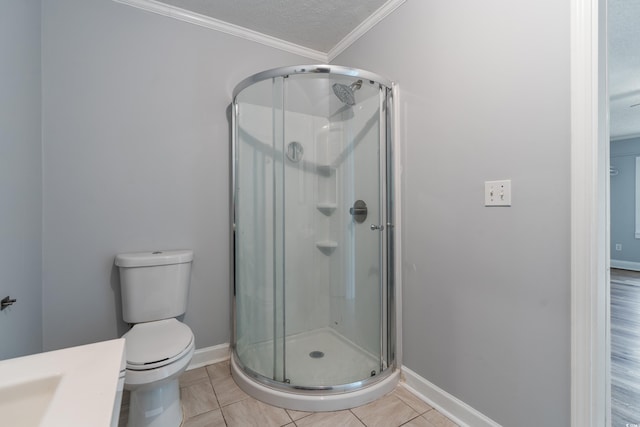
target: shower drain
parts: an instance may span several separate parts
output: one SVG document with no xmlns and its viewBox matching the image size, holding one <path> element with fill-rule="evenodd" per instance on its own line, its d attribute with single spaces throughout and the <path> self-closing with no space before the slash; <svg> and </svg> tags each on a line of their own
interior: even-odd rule
<svg viewBox="0 0 640 427">
<path fill-rule="evenodd" d="M 313 351 L 309 353 L 309 356 L 312 358 L 320 358 L 324 357 L 324 352 L 320 351 Z"/>
</svg>

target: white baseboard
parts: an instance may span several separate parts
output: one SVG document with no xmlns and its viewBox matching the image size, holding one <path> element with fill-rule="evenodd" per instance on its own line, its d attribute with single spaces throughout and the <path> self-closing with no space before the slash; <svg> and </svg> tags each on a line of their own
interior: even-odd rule
<svg viewBox="0 0 640 427">
<path fill-rule="evenodd" d="M 462 401 L 436 386 L 409 369 L 403 366 L 402 371 L 404 377 L 405 387 L 414 394 L 460 426 L 463 427 L 500 427 L 500 425 Z"/>
<path fill-rule="evenodd" d="M 202 367 L 208 365 L 228 360 L 230 356 L 230 347 L 228 343 L 218 345 L 195 350 L 194 355 L 191 362 L 186 370 L 190 370 Z"/>
<path fill-rule="evenodd" d="M 611 259 L 610 264 L 611 267 L 614 268 L 624 269 L 627 270 L 640 271 L 640 262 L 636 262 L 620 260 Z"/>
</svg>

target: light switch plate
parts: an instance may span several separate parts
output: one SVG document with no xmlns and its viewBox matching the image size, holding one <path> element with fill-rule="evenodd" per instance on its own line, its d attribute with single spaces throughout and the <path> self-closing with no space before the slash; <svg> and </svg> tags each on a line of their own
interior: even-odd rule
<svg viewBox="0 0 640 427">
<path fill-rule="evenodd" d="M 500 180 L 498 181 L 485 181 L 485 206 L 499 206 L 506 207 L 511 206 L 511 180 Z"/>
</svg>

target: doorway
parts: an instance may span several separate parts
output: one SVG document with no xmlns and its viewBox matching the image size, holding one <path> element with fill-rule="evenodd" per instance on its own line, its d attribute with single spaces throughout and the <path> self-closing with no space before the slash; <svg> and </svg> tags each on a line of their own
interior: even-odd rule
<svg viewBox="0 0 640 427">
<path fill-rule="evenodd" d="M 640 424 L 640 194 L 640 103 L 640 32 L 637 25 L 640 20 L 640 3 L 633 0 L 607 0 L 607 61 L 609 113 L 609 193 L 608 197 L 610 217 L 609 240 L 610 265 L 609 300 L 610 367 L 609 372 L 610 400 L 610 418 L 612 427 L 626 427 Z"/>
</svg>

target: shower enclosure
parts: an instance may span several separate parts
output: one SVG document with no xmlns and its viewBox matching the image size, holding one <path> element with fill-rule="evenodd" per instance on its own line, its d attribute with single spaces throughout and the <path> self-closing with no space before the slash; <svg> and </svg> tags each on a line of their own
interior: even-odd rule
<svg viewBox="0 0 640 427">
<path fill-rule="evenodd" d="M 234 258 L 234 323 L 231 368 L 236 382 L 246 392 L 266 402 L 291 409 L 316 411 L 344 409 L 371 401 L 393 389 L 399 377 L 396 367 L 396 312 L 394 254 L 394 185 L 392 137 L 393 87 L 388 80 L 367 71 L 329 65 L 314 65 L 280 68 L 259 73 L 241 82 L 235 89 L 232 108 L 233 226 Z"/>
</svg>

